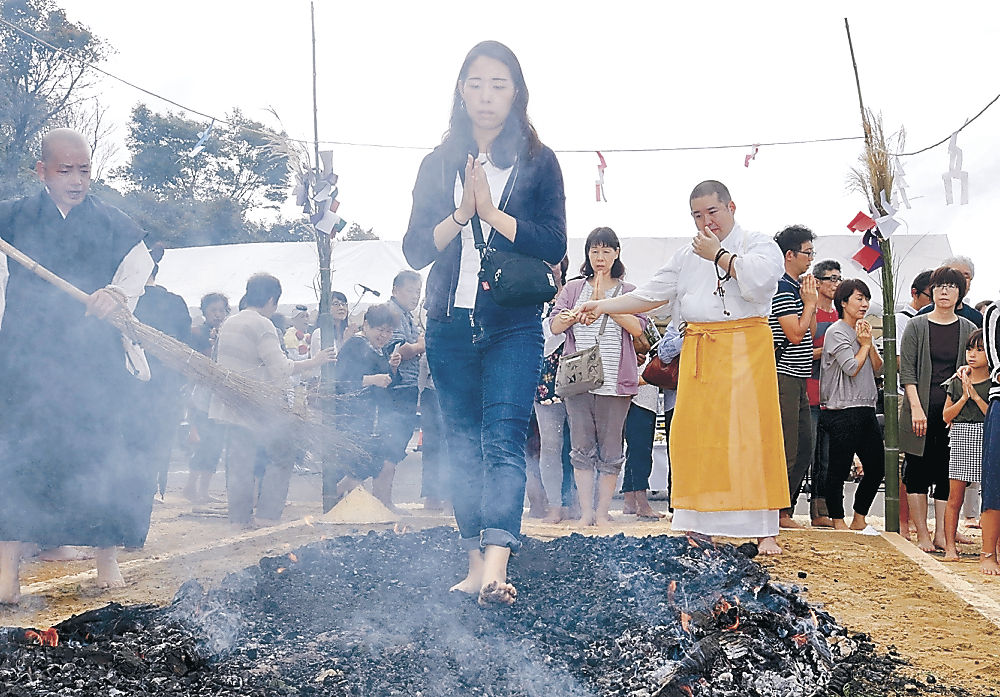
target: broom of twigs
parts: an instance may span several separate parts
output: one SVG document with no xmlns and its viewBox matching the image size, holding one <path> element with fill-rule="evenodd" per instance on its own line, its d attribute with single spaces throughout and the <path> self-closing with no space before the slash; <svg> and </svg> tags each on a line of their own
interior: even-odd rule
<svg viewBox="0 0 1000 697">
<path fill-rule="evenodd" d="M 257 380 L 220 366 L 208 357 L 174 338 L 140 321 L 121 303 L 105 320 L 114 326 L 127 338 L 137 343 L 167 367 L 208 388 L 212 393 L 271 438 L 289 438 L 323 458 L 324 462 L 334 465 L 344 453 L 356 455 L 362 452 L 354 439 L 322 420 L 315 410 L 308 407 L 305 399 L 297 398 L 285 386 Z M 0 238 L 0 252 L 83 304 L 88 303 L 89 295 Z"/>
</svg>

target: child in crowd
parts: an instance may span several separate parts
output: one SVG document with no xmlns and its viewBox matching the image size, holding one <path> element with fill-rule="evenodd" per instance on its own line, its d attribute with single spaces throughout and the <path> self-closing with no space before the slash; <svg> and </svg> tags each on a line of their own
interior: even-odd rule
<svg viewBox="0 0 1000 697">
<path fill-rule="evenodd" d="M 944 422 L 950 426 L 949 438 L 950 450 L 949 471 L 950 487 L 945 516 L 945 552 L 944 561 L 957 561 L 959 557 L 956 546 L 957 524 L 966 488 L 971 483 L 980 481 L 982 470 L 983 426 L 988 405 L 991 383 L 983 339 L 983 331 L 978 329 L 969 335 L 965 351 L 967 365 L 945 383 L 947 395 L 943 413 Z"/>
</svg>

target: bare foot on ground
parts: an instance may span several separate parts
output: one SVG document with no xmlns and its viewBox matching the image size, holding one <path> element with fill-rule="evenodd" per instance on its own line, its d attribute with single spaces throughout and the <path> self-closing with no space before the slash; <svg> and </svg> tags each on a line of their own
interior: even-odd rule
<svg viewBox="0 0 1000 697">
<path fill-rule="evenodd" d="M 597 525 L 597 520 L 595 514 L 584 514 L 575 522 L 575 526 L 582 527 L 588 527 Z"/>
<path fill-rule="evenodd" d="M 833 528 L 837 530 L 848 530 L 849 528 L 846 522 L 842 519 L 833 519 Z"/>
<path fill-rule="evenodd" d="M 766 537 L 758 540 L 758 550 L 760 554 L 769 555 L 776 555 L 782 553 L 782 549 L 778 544 L 775 537 Z"/>
<path fill-rule="evenodd" d="M 996 576 L 1000 575 L 1000 565 L 998 565 L 995 554 L 988 555 L 990 556 L 981 555 L 980 568 L 981 572 L 985 575 Z"/>
<path fill-rule="evenodd" d="M 497 605 L 511 606 L 515 602 L 517 595 L 517 589 L 511 584 L 506 582 L 492 581 L 480 588 L 478 599 L 479 606 L 486 607 Z"/>
<path fill-rule="evenodd" d="M 922 536 L 918 535 L 916 544 L 918 548 L 925 552 L 934 552 L 936 548 L 929 536 Z"/>
<path fill-rule="evenodd" d="M 825 516 L 820 516 L 812 519 L 811 523 L 812 527 L 831 528 L 835 525 L 831 517 Z"/>
<path fill-rule="evenodd" d="M 957 549 L 953 546 L 945 549 L 945 553 L 941 561 L 950 562 L 956 562 L 960 560 L 960 558 Z"/>
<path fill-rule="evenodd" d="M 805 526 L 799 522 L 795 520 L 790 516 L 785 516 L 783 515 L 779 517 L 779 527 L 785 529 L 801 529 Z"/>
<path fill-rule="evenodd" d="M 117 560 L 117 550 L 114 548 L 100 548 L 96 550 L 94 557 L 96 561 L 98 587 L 105 589 L 114 588 L 122 588 L 126 585 L 120 570 Z"/>
<path fill-rule="evenodd" d="M 481 580 L 481 574 L 474 574 L 470 573 L 466 578 L 449 588 L 449 592 L 460 592 L 472 595 L 479 593 L 482 586 Z"/>
<path fill-rule="evenodd" d="M 956 543 L 961 544 L 975 544 L 975 540 L 967 536 L 960 533 L 956 533 Z"/>
<path fill-rule="evenodd" d="M 646 519 L 657 520 L 662 519 L 666 516 L 648 506 L 636 511 L 636 515 L 641 519 Z"/>
<path fill-rule="evenodd" d="M 860 531 L 866 529 L 867 523 L 865 516 L 855 513 L 850 526 L 849 526 L 851 530 Z"/>
<path fill-rule="evenodd" d="M 553 507 L 550 511 L 542 520 L 541 523 L 552 524 L 557 524 L 566 519 L 565 510 L 561 507 Z"/>
</svg>

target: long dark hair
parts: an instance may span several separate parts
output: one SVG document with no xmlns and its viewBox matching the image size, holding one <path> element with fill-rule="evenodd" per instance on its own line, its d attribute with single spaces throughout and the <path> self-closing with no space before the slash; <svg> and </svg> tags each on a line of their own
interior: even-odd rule
<svg viewBox="0 0 1000 697">
<path fill-rule="evenodd" d="M 589 249 L 595 246 L 602 246 L 614 249 L 620 253 L 621 247 L 620 242 L 615 232 L 610 227 L 597 227 L 586 237 L 584 261 L 580 268 L 581 273 L 586 279 L 594 276 L 595 272 L 589 259 Z M 610 274 L 612 278 L 621 279 L 625 273 L 625 268 L 619 256 L 611 267 Z"/>
<path fill-rule="evenodd" d="M 500 42 L 488 40 L 479 43 L 470 50 L 462 65 L 454 88 L 453 103 L 448 130 L 441 141 L 458 163 L 467 153 L 478 154 L 478 148 L 472 134 L 472 122 L 466 110 L 461 94 L 461 88 L 475 59 L 483 56 L 497 60 L 504 64 L 510 71 L 516 93 L 510 112 L 499 135 L 491 146 L 488 156 L 496 166 L 503 169 L 512 166 L 516 156 L 532 158 L 541 150 L 542 145 L 527 113 L 529 94 L 519 61 L 511 49 Z"/>
</svg>

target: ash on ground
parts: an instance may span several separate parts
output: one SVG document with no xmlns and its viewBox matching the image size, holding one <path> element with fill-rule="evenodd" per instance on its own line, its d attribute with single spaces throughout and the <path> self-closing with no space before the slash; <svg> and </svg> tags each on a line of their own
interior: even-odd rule
<svg viewBox="0 0 1000 697">
<path fill-rule="evenodd" d="M 373 533 L 312 544 L 227 577 L 218 589 L 206 593 L 195 581 L 184 585 L 168 608 L 106 606 L 58 624 L 59 646 L 40 646 L 44 634 L 10 630 L 0 640 L 0 697 L 56 695 L 236 695 L 453 696 L 613 696 L 644 697 L 965 694 L 929 679 L 922 683 L 903 676 L 900 657 L 878 652 L 868 636 L 845 631 L 828 613 L 803 601 L 797 588 L 771 583 L 767 572 L 752 559 L 756 547 L 707 544 L 681 537 L 597 538 L 572 535 L 548 543 L 529 539 L 511 566 L 519 595 L 515 607 L 481 609 L 471 597 L 446 591 L 465 572 L 452 529 L 439 529 L 403 535 Z"/>
</svg>

